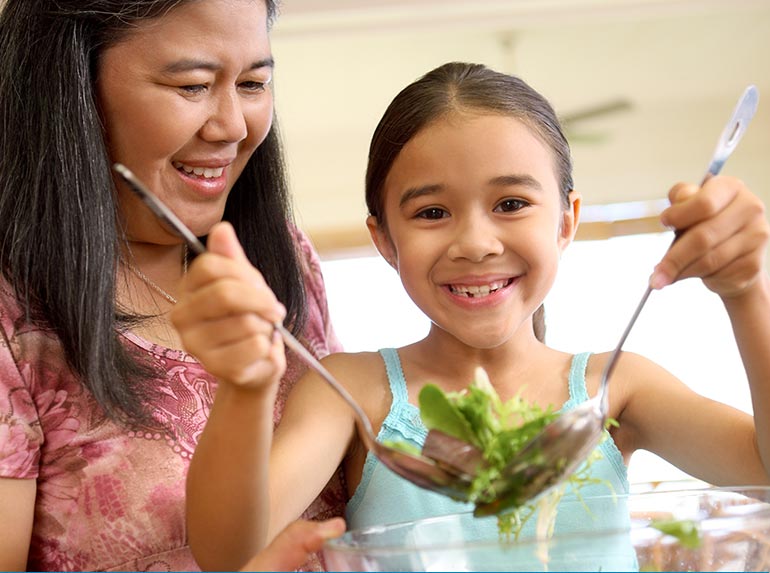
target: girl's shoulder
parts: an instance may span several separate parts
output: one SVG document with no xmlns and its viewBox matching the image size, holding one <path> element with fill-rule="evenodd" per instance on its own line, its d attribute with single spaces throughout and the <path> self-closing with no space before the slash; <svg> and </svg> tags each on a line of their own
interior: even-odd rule
<svg viewBox="0 0 770 573">
<path fill-rule="evenodd" d="M 649 404 L 651 399 L 661 395 L 665 395 L 666 389 L 682 383 L 677 377 L 663 367 L 647 357 L 634 352 L 623 351 L 619 357 L 616 366 L 611 374 L 609 382 L 609 397 L 612 409 L 618 414 L 624 411 L 632 404 Z M 586 382 L 589 395 L 593 396 L 597 391 L 605 368 L 613 352 L 609 351 L 592 355 L 588 363 L 586 371 Z"/>
<path fill-rule="evenodd" d="M 341 352 L 328 355 L 321 361 L 324 366 L 350 393 L 368 412 L 379 412 L 384 402 L 390 404 L 390 390 L 385 365 L 381 355 L 376 352 Z"/>
<path fill-rule="evenodd" d="M 338 375 L 348 377 L 352 374 L 364 374 L 370 376 L 385 369 L 383 359 L 379 352 L 365 351 L 361 352 L 339 352 L 330 354 L 321 360 L 322 364 L 334 375 Z"/>
</svg>

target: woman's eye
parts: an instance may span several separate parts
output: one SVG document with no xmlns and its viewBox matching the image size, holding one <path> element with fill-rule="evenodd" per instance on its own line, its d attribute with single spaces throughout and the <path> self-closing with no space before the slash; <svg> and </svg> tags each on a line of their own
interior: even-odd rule
<svg viewBox="0 0 770 573">
<path fill-rule="evenodd" d="M 448 215 L 445 210 L 437 207 L 431 207 L 421 211 L 417 213 L 417 217 L 420 218 L 432 220 L 435 220 L 443 218 Z"/>
<path fill-rule="evenodd" d="M 240 87 L 250 92 L 257 93 L 264 92 L 267 86 L 267 82 L 251 81 L 245 81 L 240 83 Z"/>
<path fill-rule="evenodd" d="M 519 210 L 529 205 L 526 201 L 519 199 L 506 199 L 498 204 L 494 211 L 505 212 L 514 212 Z"/>
<path fill-rule="evenodd" d="M 192 85 L 184 85 L 179 87 L 179 89 L 187 94 L 192 95 L 197 95 L 201 94 L 205 92 L 208 87 L 202 84 L 194 84 Z"/>
</svg>

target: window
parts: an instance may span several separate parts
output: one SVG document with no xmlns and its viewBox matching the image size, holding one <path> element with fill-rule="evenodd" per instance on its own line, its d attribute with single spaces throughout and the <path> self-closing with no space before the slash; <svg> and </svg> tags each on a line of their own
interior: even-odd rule
<svg viewBox="0 0 770 573">
<path fill-rule="evenodd" d="M 595 241 L 576 241 L 565 252 L 557 281 L 545 302 L 548 345 L 567 352 L 606 351 L 614 348 L 643 293 L 652 270 L 672 241 L 670 232 L 627 236 Z M 686 280 L 660 291 L 653 292 L 623 348 L 644 355 L 663 366 L 699 393 L 748 412 L 752 410 L 748 385 L 726 313 L 718 297 L 706 289 L 699 280 Z M 395 272 L 379 256 L 325 261 L 323 267 L 334 326 L 347 351 L 374 350 L 387 346 L 400 346 L 419 340 L 427 333 L 429 323 L 406 295 Z M 641 451 L 635 454 L 629 469 L 631 483 L 688 478 L 686 474 L 650 453 Z"/>
</svg>

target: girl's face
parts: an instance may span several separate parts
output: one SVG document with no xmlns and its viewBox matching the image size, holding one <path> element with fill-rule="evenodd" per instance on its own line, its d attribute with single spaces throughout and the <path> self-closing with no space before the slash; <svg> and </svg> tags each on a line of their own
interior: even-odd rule
<svg viewBox="0 0 770 573">
<path fill-rule="evenodd" d="M 386 178 L 384 207 L 387 231 L 378 227 L 371 216 L 368 223 L 380 252 L 396 268 L 409 295 L 437 326 L 474 348 L 494 348 L 509 339 L 524 323 L 531 336 L 531 315 L 542 302 L 554 282 L 560 254 L 573 237 L 580 200 L 575 192 L 570 193 L 570 208 L 565 210 L 561 200 L 551 150 L 522 122 L 503 115 L 456 113 L 428 125 L 403 147 Z"/>
<path fill-rule="evenodd" d="M 266 6 L 262 0 L 202 0 L 185 3 L 162 17 L 141 24 L 123 41 L 105 50 L 101 58 L 98 76 L 98 97 L 111 160 L 125 164 L 181 218 L 197 235 L 204 235 L 222 216 L 228 195 L 251 155 L 264 140 L 271 126 L 273 111 L 273 98 L 270 86 L 273 67 L 268 33 Z M 117 178 L 122 213 L 131 240 L 168 244 L 179 241 L 161 226 Z"/>
</svg>

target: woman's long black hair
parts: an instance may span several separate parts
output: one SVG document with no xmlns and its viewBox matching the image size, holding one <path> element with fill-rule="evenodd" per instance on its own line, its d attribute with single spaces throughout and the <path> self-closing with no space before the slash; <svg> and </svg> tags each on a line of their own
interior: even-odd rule
<svg viewBox="0 0 770 573">
<path fill-rule="evenodd" d="M 52 330 L 59 337 L 67 362 L 110 417 L 134 423 L 150 421 L 148 405 L 154 390 L 147 382 L 154 374 L 149 365 L 136 360 L 120 342 L 118 331 L 136 317 L 122 316 L 116 307 L 116 271 L 122 235 L 118 228 L 118 202 L 95 95 L 99 59 L 104 50 L 122 39 L 139 21 L 159 17 L 191 0 L 7 0 L 0 14 L 0 224 L 0 272 L 12 287 L 29 320 Z M 306 315 L 302 268 L 291 231 L 291 209 L 278 128 L 275 120 L 269 135 L 250 160 L 227 200 L 224 217 L 233 224 L 246 252 L 288 310 L 288 319 L 297 333 Z M 266 2 L 269 26 L 276 14 L 276 0 L 253 0 Z"/>
</svg>

